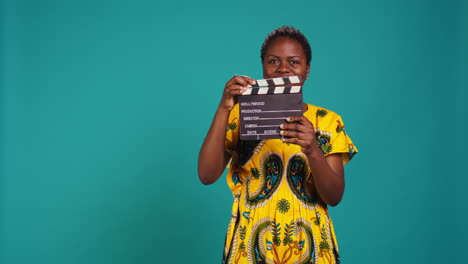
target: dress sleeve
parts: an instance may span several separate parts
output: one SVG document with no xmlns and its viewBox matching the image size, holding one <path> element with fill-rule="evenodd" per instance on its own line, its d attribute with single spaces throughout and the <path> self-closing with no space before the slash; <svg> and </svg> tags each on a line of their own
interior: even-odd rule
<svg viewBox="0 0 468 264">
<path fill-rule="evenodd" d="M 349 162 L 358 151 L 356 147 L 347 133 L 346 134 L 344 123 L 341 117 L 337 114 L 333 113 L 324 125 L 317 132 L 316 137 L 318 144 L 325 156 L 338 153 L 342 153 L 343 165 Z"/>
<path fill-rule="evenodd" d="M 230 154 L 233 155 L 233 153 L 236 149 L 237 144 L 239 136 L 239 109 L 238 104 L 236 104 L 231 111 L 229 116 L 226 130 L 225 145 L 225 151 Z"/>
</svg>

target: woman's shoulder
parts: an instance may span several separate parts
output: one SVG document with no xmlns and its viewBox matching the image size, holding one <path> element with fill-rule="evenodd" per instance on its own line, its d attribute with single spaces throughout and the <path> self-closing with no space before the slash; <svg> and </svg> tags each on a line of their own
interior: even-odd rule
<svg viewBox="0 0 468 264">
<path fill-rule="evenodd" d="M 333 111 L 323 107 L 317 106 L 310 104 L 307 103 L 307 109 L 305 113 L 303 114 L 308 118 L 316 118 L 314 117 L 330 118 L 335 119 L 340 117 L 337 113 Z"/>
</svg>

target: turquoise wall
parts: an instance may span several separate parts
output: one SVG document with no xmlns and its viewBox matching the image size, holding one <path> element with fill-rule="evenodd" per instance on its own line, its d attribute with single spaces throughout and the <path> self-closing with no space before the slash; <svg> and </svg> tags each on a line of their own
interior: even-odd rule
<svg viewBox="0 0 468 264">
<path fill-rule="evenodd" d="M 467 3 L 460 1 L 395 0 L 391 1 L 239 1 L 227 3 L 220 1 L 102 1 L 4 0 L 1 5 L 0 82 L 0 263 L 22 263 L 220 263 L 232 198 L 223 178 L 211 186 L 201 185 L 196 174 L 197 155 L 226 81 L 235 73 L 261 78 L 259 48 L 267 33 L 284 24 L 296 26 L 308 36 L 313 48 L 313 58 L 310 79 L 304 88 L 305 101 L 334 110 L 343 116 L 349 133 L 361 152 L 346 167 L 347 188 L 343 202 L 330 210 L 336 226 L 343 263 L 453 263 L 462 259 L 462 236 L 466 237 L 464 191 L 467 181 L 461 175 L 462 133 L 466 118 L 467 26 Z"/>
</svg>

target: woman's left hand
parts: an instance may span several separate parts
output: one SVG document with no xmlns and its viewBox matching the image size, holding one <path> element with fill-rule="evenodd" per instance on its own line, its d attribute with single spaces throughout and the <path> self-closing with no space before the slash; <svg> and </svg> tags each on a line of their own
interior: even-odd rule
<svg viewBox="0 0 468 264">
<path fill-rule="evenodd" d="M 287 122 L 298 122 L 296 123 L 284 123 L 280 125 L 281 130 L 280 135 L 291 138 L 285 138 L 282 140 L 286 143 L 292 143 L 301 146 L 301 151 L 308 156 L 315 152 L 320 150 L 317 145 L 315 138 L 315 130 L 313 125 L 306 117 L 302 116 L 292 116 L 287 118 Z M 288 131 L 293 130 L 295 131 Z"/>
</svg>

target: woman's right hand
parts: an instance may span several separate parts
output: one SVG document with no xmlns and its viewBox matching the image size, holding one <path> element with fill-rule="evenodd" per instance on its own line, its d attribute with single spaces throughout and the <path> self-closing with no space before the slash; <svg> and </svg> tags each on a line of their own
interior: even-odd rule
<svg viewBox="0 0 468 264">
<path fill-rule="evenodd" d="M 249 77 L 236 75 L 227 82 L 224 89 L 222 98 L 206 137 L 200 150 L 198 162 L 198 175 L 202 183 L 207 184 L 211 184 L 218 180 L 222 174 L 231 156 L 225 151 L 224 141 L 225 143 L 226 129 L 230 112 L 237 101 L 238 96 L 242 94 L 251 85 L 255 84 L 255 80 Z"/>
<path fill-rule="evenodd" d="M 219 107 L 220 110 L 229 111 L 232 109 L 237 102 L 237 97 L 243 93 L 249 88 L 256 83 L 254 79 L 250 78 L 251 77 L 243 76 L 236 75 L 230 79 L 226 84 L 224 89 L 222 98 Z"/>
</svg>

